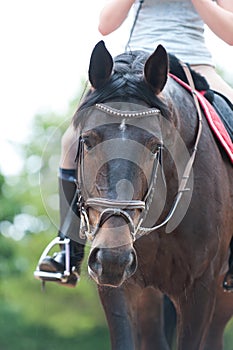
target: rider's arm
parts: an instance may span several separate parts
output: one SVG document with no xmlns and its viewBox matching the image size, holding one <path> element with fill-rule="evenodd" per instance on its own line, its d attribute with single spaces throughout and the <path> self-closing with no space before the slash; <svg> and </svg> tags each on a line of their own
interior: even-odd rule
<svg viewBox="0 0 233 350">
<path fill-rule="evenodd" d="M 230 45 L 233 45 L 233 0 L 217 0 L 217 3 L 211 0 L 191 0 L 196 9 L 199 14 L 207 25 L 217 36 Z"/>
<path fill-rule="evenodd" d="M 99 32 L 103 35 L 107 35 L 111 33 L 117 29 L 123 23 L 126 18 L 128 14 L 130 9 L 135 1 L 136 0 L 110 0 L 102 10 L 100 14 L 99 24 L 98 28 Z"/>
</svg>

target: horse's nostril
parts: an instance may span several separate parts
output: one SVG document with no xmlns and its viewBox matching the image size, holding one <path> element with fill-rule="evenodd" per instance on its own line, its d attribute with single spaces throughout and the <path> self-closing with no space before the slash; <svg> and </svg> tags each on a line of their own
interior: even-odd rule
<svg viewBox="0 0 233 350">
<path fill-rule="evenodd" d="M 102 272 L 101 257 L 101 250 L 98 248 L 94 248 L 91 253 L 88 260 L 88 265 L 91 270 L 97 275 L 100 276 Z"/>
<path fill-rule="evenodd" d="M 88 264 L 88 268 L 90 276 L 94 279 L 97 283 L 106 285 L 119 286 L 125 280 L 134 274 L 136 270 L 137 266 L 137 258 L 135 250 L 132 248 L 124 247 L 127 248 L 122 250 L 114 249 L 106 249 L 95 247 L 91 252 L 89 257 Z"/>
<path fill-rule="evenodd" d="M 134 273 L 137 267 L 137 259 L 136 252 L 133 250 L 130 254 L 129 262 L 126 269 L 128 274 L 131 275 Z"/>
</svg>

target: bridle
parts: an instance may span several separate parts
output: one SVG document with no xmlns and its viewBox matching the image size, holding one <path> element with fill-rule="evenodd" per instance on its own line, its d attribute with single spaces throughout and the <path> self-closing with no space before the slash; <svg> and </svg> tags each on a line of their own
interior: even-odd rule
<svg viewBox="0 0 233 350">
<path fill-rule="evenodd" d="M 149 186 L 143 200 L 117 200 L 98 197 L 99 198 L 83 198 L 85 197 L 82 192 L 82 185 L 85 181 L 84 176 L 84 143 L 80 135 L 77 158 L 78 168 L 77 184 L 78 200 L 78 205 L 80 213 L 80 236 L 82 239 L 87 238 L 92 241 L 98 232 L 98 231 L 107 220 L 113 216 L 119 216 L 123 218 L 129 227 L 131 235 L 134 242 L 141 229 L 141 225 L 149 209 L 152 199 L 156 183 L 158 167 L 162 159 L 162 144 L 158 146 L 157 152 L 153 156 L 153 163 Z M 160 111 L 157 109 L 147 109 L 143 111 L 124 111 L 113 108 L 104 104 L 96 104 L 96 108 L 106 113 L 116 117 L 127 118 L 142 118 L 146 116 L 151 116 L 160 115 Z M 89 222 L 88 211 L 89 207 L 100 210 L 100 214 L 96 226 L 92 229 Z M 128 212 L 128 211 L 137 209 L 141 211 L 140 216 L 136 225 Z"/>
<path fill-rule="evenodd" d="M 197 110 L 198 120 L 198 128 L 193 150 L 193 151 L 185 167 L 177 193 L 169 211 L 164 220 L 158 224 L 148 228 L 142 226 L 143 223 L 149 211 L 150 207 L 156 187 L 159 164 L 161 165 L 161 169 L 163 172 L 163 166 L 162 162 L 163 154 L 163 145 L 159 144 L 158 151 L 154 154 L 153 166 L 147 193 L 142 200 L 123 200 L 125 201 L 102 198 L 88 198 L 85 200 L 81 190 L 84 179 L 83 167 L 84 146 L 81 135 L 79 139 L 79 145 L 77 158 L 80 178 L 77 178 L 77 202 L 80 212 L 80 238 L 86 238 L 92 241 L 96 236 L 99 230 L 108 219 L 114 216 L 119 216 L 123 218 L 129 227 L 133 242 L 138 237 L 152 232 L 166 225 L 172 218 L 181 199 L 184 192 L 189 191 L 187 185 L 195 159 L 198 146 L 202 131 L 202 114 L 196 94 L 194 84 L 188 67 L 182 63 L 185 72 L 191 88 L 191 92 L 193 96 L 195 105 Z M 148 109 L 144 111 L 136 112 L 118 110 L 104 104 L 96 104 L 95 107 L 109 114 L 120 117 L 131 118 L 136 118 L 148 115 L 154 116 L 160 114 L 159 109 Z M 89 222 L 88 211 L 87 213 L 88 208 L 93 208 L 102 209 L 96 226 L 92 229 Z M 141 211 L 136 226 L 128 211 L 138 209 Z"/>
</svg>

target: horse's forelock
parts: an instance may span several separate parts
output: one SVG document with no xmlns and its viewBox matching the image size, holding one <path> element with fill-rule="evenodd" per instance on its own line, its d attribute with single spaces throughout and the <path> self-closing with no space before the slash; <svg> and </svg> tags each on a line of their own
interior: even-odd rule
<svg viewBox="0 0 233 350">
<path fill-rule="evenodd" d="M 142 76 L 144 69 L 144 65 L 148 56 L 148 54 L 142 51 L 132 51 L 134 52 L 124 53 L 123 54 L 116 56 L 116 57 L 114 61 L 114 72 L 119 74 L 132 72 L 130 73 L 134 74 L 141 74 Z"/>
</svg>

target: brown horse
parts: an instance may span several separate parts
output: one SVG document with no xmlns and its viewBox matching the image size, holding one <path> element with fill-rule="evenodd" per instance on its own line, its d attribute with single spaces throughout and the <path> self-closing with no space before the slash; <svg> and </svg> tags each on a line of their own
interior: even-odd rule
<svg viewBox="0 0 233 350">
<path fill-rule="evenodd" d="M 94 49 L 90 60 L 89 79 L 92 87 L 74 118 L 74 125 L 80 129 L 78 160 L 78 181 L 81 193 L 80 200 L 82 224 L 81 230 L 91 240 L 91 249 L 88 262 L 89 273 L 98 285 L 99 295 L 105 311 L 111 335 L 112 350 L 154 349 L 165 350 L 171 349 L 164 334 L 164 321 L 163 306 L 163 295 L 168 296 L 175 308 L 177 316 L 177 350 L 223 350 L 223 330 L 233 312 L 233 295 L 223 292 L 222 279 L 226 270 L 233 225 L 232 207 L 233 189 L 232 167 L 226 156 L 219 147 L 205 119 L 199 119 L 193 96 L 185 90 L 168 75 L 168 55 L 163 47 L 159 46 L 151 56 L 141 52 L 131 52 L 120 55 L 113 61 L 103 42 L 99 42 Z"/>
</svg>

